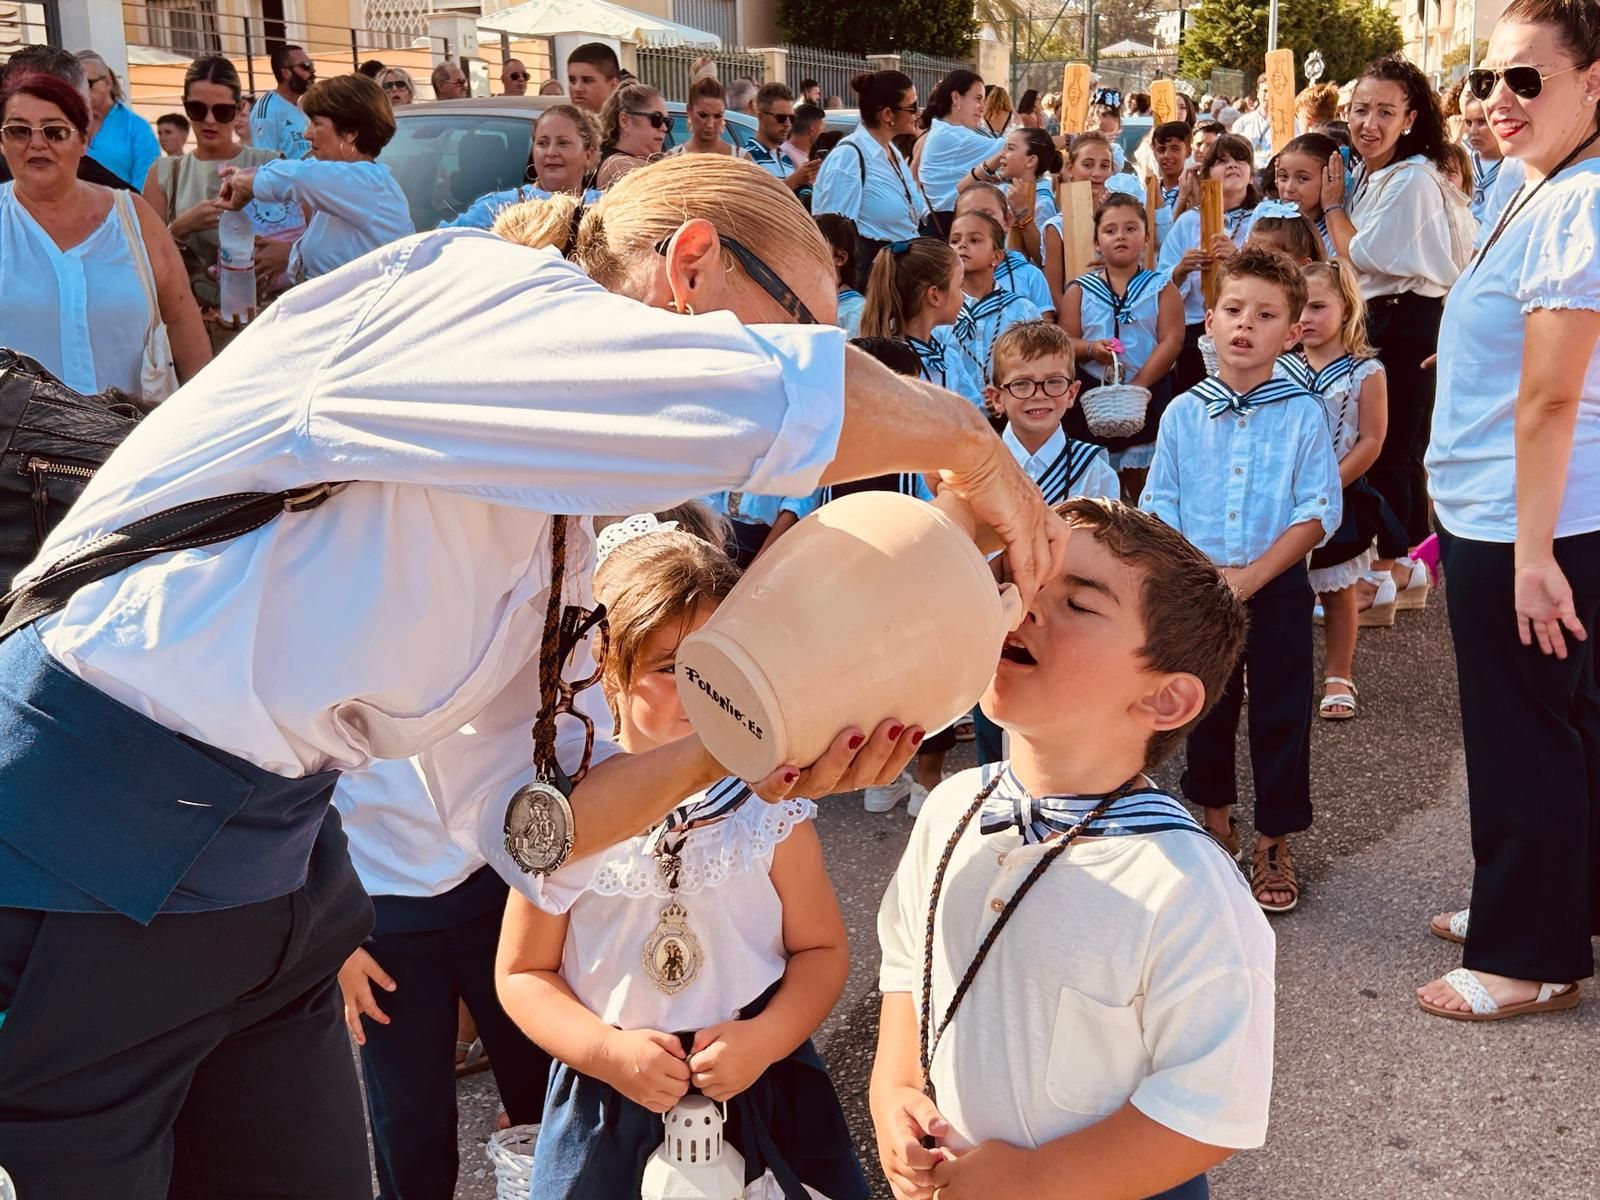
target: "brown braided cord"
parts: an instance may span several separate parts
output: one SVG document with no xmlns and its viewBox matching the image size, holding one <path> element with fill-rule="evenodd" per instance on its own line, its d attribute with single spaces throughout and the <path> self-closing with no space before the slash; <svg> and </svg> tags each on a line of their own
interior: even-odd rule
<svg viewBox="0 0 1600 1200">
<path fill-rule="evenodd" d="M 937 1030 L 932 1030 L 932 982 L 936 916 L 945 876 L 957 843 L 1003 777 L 1001 772 L 981 790 L 961 819 L 947 842 L 935 871 L 925 932 L 923 985 L 920 1012 L 920 1047 L 925 1095 L 937 1102 L 931 1074 L 932 1056 L 992 947 L 1027 893 L 1049 867 L 1091 823 L 1098 819 L 1132 787 L 1133 779 L 1106 796 L 1080 821 L 1061 835 L 1038 861 L 1006 904 L 984 938 L 957 986 Z"/>
<path fill-rule="evenodd" d="M 548 598 L 540 648 L 539 671 L 540 709 L 532 731 L 534 768 L 539 779 L 554 779 L 558 768 L 555 753 L 557 714 L 560 707 L 560 688 L 562 664 L 560 649 L 561 622 L 566 565 L 567 516 L 553 516 L 551 530 L 551 564 Z"/>
</svg>

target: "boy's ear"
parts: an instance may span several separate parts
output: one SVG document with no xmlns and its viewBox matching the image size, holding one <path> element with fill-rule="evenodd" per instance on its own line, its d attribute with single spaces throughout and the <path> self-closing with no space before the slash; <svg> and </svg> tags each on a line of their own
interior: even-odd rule
<svg viewBox="0 0 1600 1200">
<path fill-rule="evenodd" d="M 1082 381 L 1075 379 L 1073 380 L 1066 395 L 1066 403 L 1065 407 L 1069 409 L 1073 407 L 1080 393 L 1082 386 Z"/>
<path fill-rule="evenodd" d="M 1173 673 L 1158 677 L 1153 687 L 1134 704 L 1134 712 L 1154 734 L 1184 727 L 1196 719 L 1206 707 L 1206 696 L 1204 684 L 1197 676 L 1189 673 Z"/>
<path fill-rule="evenodd" d="M 1284 346 L 1284 351 L 1286 352 L 1294 348 L 1301 341 L 1302 329 L 1302 325 L 1300 321 L 1296 320 L 1290 325 Z"/>
<path fill-rule="evenodd" d="M 1212 308 L 1208 307 L 1206 311 L 1204 322 L 1205 333 L 1212 336 L 1212 322 L 1214 311 Z"/>
</svg>

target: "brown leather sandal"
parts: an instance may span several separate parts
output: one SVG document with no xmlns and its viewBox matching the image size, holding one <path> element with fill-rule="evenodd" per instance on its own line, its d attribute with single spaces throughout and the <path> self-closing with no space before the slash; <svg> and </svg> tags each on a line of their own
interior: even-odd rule
<svg viewBox="0 0 1600 1200">
<path fill-rule="evenodd" d="M 1236 818 L 1230 815 L 1228 821 L 1228 832 L 1226 836 L 1221 835 L 1207 826 L 1205 831 L 1223 847 L 1232 858 L 1238 863 L 1241 859 L 1241 847 Z"/>
<path fill-rule="evenodd" d="M 1287 843 L 1268 844 L 1258 841 L 1254 851 L 1251 884 L 1253 895 L 1263 911 L 1273 914 L 1290 912 L 1298 905 L 1300 888 L 1292 856 Z M 1291 897 L 1287 904 L 1269 904 L 1263 897 L 1269 893 L 1286 893 Z"/>
</svg>

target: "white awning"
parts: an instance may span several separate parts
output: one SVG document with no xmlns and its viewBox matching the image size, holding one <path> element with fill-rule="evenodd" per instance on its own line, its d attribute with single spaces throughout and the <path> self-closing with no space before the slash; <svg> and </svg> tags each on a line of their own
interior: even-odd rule
<svg viewBox="0 0 1600 1200">
<path fill-rule="evenodd" d="M 604 0 L 531 0 L 525 3 L 497 11 L 480 19 L 477 25 L 480 32 L 549 37 L 561 34 L 589 34 L 654 47 L 683 47 L 712 50 L 722 49 L 722 41 L 717 35 L 662 18 L 641 13 Z"/>
</svg>

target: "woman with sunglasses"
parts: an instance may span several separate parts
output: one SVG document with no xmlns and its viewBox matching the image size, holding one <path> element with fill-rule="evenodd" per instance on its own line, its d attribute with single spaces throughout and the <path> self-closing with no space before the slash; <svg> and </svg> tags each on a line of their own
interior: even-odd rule
<svg viewBox="0 0 1600 1200">
<path fill-rule="evenodd" d="M 222 210 L 217 203 L 221 185 L 220 170 L 226 166 L 250 168 L 281 157 L 276 150 L 242 144 L 238 138 L 241 92 L 239 75 L 230 60 L 216 54 L 194 60 L 184 78 L 183 109 L 190 122 L 195 147 L 181 156 L 158 159 L 143 184 L 143 196 L 164 220 L 181 254 L 193 296 L 203 311 L 213 351 L 220 351 L 237 333 L 218 320 L 219 285 L 214 275 L 218 260 L 218 223 Z M 292 240 L 304 222 L 300 210 L 288 205 L 256 205 L 249 213 L 260 237 Z M 286 244 L 279 260 L 286 261 Z"/>
<path fill-rule="evenodd" d="M 90 111 L 79 91 L 57 77 L 18 70 L 0 97 L 0 146 L 13 179 L 0 185 L 0 343 L 36 359 L 74 390 L 88 394 L 115 387 L 152 405 L 166 397 L 144 392 L 146 346 L 164 321 L 179 381 L 192 377 L 211 357 L 200 315 L 186 287 L 181 262 L 157 214 L 134 193 L 85 182 L 76 176 L 88 142 Z"/>
<path fill-rule="evenodd" d="M 415 101 L 415 86 L 408 71 L 401 67 L 391 66 L 383 71 L 379 79 L 380 86 L 393 107 L 408 105 Z"/>
<path fill-rule="evenodd" d="M 1419 68 L 1396 54 L 1372 62 L 1356 82 L 1349 109 L 1352 140 L 1360 161 L 1347 197 L 1344 159 L 1332 157 L 1323 173 L 1321 201 L 1326 224 L 1339 256 L 1357 269 L 1369 316 L 1369 336 L 1389 377 L 1389 425 L 1384 444 L 1368 478 L 1403 525 L 1409 546 L 1382 546 L 1372 568 L 1379 579 L 1362 584 L 1364 607 L 1378 591 L 1383 573 L 1392 571 L 1401 609 L 1423 608 L 1428 592 L 1427 566 L 1405 554 L 1431 535 L 1423 462 L 1434 398 L 1435 372 L 1425 364 L 1435 354 L 1444 297 L 1459 274 L 1473 242 L 1472 219 L 1464 196 L 1443 178 L 1447 136 L 1438 99 Z"/>
<path fill-rule="evenodd" d="M 91 50 L 77 52 L 90 93 L 91 123 L 90 156 L 136 188 L 142 183 L 150 167 L 160 156 L 160 148 L 148 121 L 133 111 L 126 102 L 117 76 L 99 54 Z"/>
<path fill-rule="evenodd" d="M 607 99 L 600 113 L 601 139 L 600 166 L 595 185 L 603 191 L 628 173 L 650 162 L 661 153 L 671 121 L 662 95 L 653 88 L 639 83 L 629 83 L 617 88 Z"/>
<path fill-rule="evenodd" d="M 370 1185 L 360 1097 L 334 976 L 372 923 L 328 797 L 339 773 L 417 754 L 451 833 L 524 893 L 565 862 L 623 842 L 726 774 L 695 737 L 634 755 L 617 754 L 601 689 L 572 687 L 593 672 L 587 626 L 596 514 L 658 510 L 716 490 L 808 496 L 818 485 L 901 471 L 929 472 L 998 534 L 1024 601 L 1064 569 L 1066 530 L 972 404 L 849 351 L 835 318 L 835 269 L 826 243 L 784 185 L 743 162 L 692 155 L 641 168 L 588 208 L 566 194 L 508 209 L 498 225 L 523 245 L 468 229 L 411 237 L 292 290 L 113 454 L 18 582 L 25 588 L 66 551 L 158 511 L 243 491 L 325 484 L 246 534 L 139 561 L 73 594 L 59 611 L 0 640 L 0 796 L 0 1007 L 7 1010 L 0 1070 L 0 1132 L 21 1195 L 164 1197 L 168 1178 L 270 1179 L 282 1195 L 356 1195 Z M 922 729 L 888 712 L 877 725 L 842 729 L 818 762 L 789 764 L 753 785 L 767 800 L 822 797 L 894 780 L 922 740 Z M 173 1128 L 201 1120 L 211 1136 L 173 1139 Z M 74 1136 L 93 1114 L 95 1138 Z"/>
<path fill-rule="evenodd" d="M 1449 586 L 1446 595 L 1457 666 L 1475 868 L 1468 910 L 1440 913 L 1430 923 L 1434 935 L 1464 944 L 1462 967 L 1418 989 L 1422 1008 L 1436 1016 L 1480 1020 L 1571 1007 L 1594 966 L 1591 937 L 1600 934 L 1600 692 L 1594 651 L 1600 631 L 1600 258 L 1600 5 L 1594 0 L 1514 0 L 1501 16 L 1469 85 L 1509 163 L 1522 167 L 1523 184 L 1448 297 L 1439 345 L 1439 394 L 1427 467 Z"/>
</svg>

